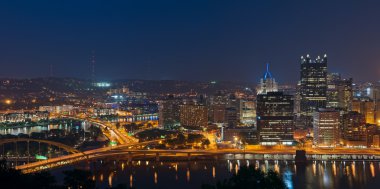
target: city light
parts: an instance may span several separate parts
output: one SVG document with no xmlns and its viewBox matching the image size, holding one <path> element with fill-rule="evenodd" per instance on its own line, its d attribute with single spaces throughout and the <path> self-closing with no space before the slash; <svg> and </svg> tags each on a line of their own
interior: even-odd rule
<svg viewBox="0 0 380 189">
<path fill-rule="evenodd" d="M 6 102 L 4 103 L 8 105 L 12 104 L 12 100 L 8 99 L 7 99 L 3 102 Z"/>
<path fill-rule="evenodd" d="M 2 41 L 0 80 L 0 150 L 1 188 L 122 188 L 127 186 L 141 188 L 280 188 L 369 188 L 380 184 L 380 95 L 379 66 L 376 62 L 380 12 L 380 1 L 375 3 L 310 2 L 277 4 L 273 2 L 218 2 L 217 6 L 207 3 L 186 2 L 156 3 L 125 2 L 116 4 L 112 1 L 87 3 L 79 1 L 65 3 L 64 9 L 50 4 L 20 0 L 26 3 L 1 3 L 1 11 L 5 13 L 1 19 L 4 27 L 0 33 L 8 39 Z M 44 182 L 41 177 L 50 177 Z"/>
</svg>

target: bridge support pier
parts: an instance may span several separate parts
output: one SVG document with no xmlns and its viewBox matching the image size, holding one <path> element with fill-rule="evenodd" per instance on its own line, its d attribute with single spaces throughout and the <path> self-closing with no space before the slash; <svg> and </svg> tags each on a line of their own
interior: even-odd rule
<svg viewBox="0 0 380 189">
<path fill-rule="evenodd" d="M 214 160 L 218 160 L 218 155 L 214 155 Z"/>
<path fill-rule="evenodd" d="M 15 151 L 16 157 L 15 166 L 19 165 L 18 164 L 18 157 L 19 159 L 18 149 L 17 142 L 14 142 L 15 146 Z"/>
<path fill-rule="evenodd" d="M 156 154 L 156 162 L 159 162 L 160 161 L 160 157 L 158 151 Z"/>
<path fill-rule="evenodd" d="M 28 158 L 27 161 L 29 165 L 30 162 L 30 157 L 29 144 L 29 139 L 27 142 L 27 154 Z"/>
<path fill-rule="evenodd" d="M 191 159 L 191 153 L 189 151 L 187 154 L 187 160 L 190 161 Z"/>
<path fill-rule="evenodd" d="M 132 162 L 132 153 L 130 152 L 128 152 L 128 157 L 127 155 L 128 163 Z"/>
</svg>

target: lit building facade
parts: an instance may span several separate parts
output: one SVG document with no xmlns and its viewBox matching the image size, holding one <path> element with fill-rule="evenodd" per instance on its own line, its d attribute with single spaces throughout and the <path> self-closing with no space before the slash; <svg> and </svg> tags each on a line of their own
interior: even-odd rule
<svg viewBox="0 0 380 189">
<path fill-rule="evenodd" d="M 226 96 L 221 92 L 219 91 L 218 93 L 213 96 L 211 96 L 208 103 L 209 111 L 209 119 L 212 123 L 216 123 L 223 124 L 225 121 L 225 116 L 227 100 Z"/>
<path fill-rule="evenodd" d="M 184 105 L 180 105 L 180 122 L 181 126 L 199 127 L 203 127 L 207 126 L 208 122 L 208 115 L 207 106 L 203 105 L 193 104 L 182 104 Z"/>
<path fill-rule="evenodd" d="M 353 89 L 352 85 L 353 83 L 352 78 L 346 79 L 342 79 L 340 75 L 336 73 L 329 73 L 327 78 L 327 85 L 328 83 L 327 92 L 327 102 L 326 107 L 329 108 L 335 108 L 347 112 L 352 110 L 353 93 Z"/>
<path fill-rule="evenodd" d="M 294 140 L 293 136 L 294 134 L 294 99 L 292 95 L 286 95 L 281 92 L 269 92 L 265 94 L 259 94 L 257 97 L 257 105 L 256 109 L 257 115 L 257 128 L 259 135 L 259 140 L 261 145 L 292 145 Z"/>
<path fill-rule="evenodd" d="M 371 99 L 368 97 L 361 97 L 357 98 L 354 98 L 353 102 L 352 103 L 352 110 L 360 113 L 364 115 L 365 117 L 365 122 L 368 124 L 375 124 L 375 102 Z"/>
<path fill-rule="evenodd" d="M 357 112 L 352 111 L 345 114 L 343 114 L 341 122 L 342 122 L 341 133 L 341 138 L 343 139 L 342 141 L 345 146 L 359 146 L 366 147 L 367 145 L 367 137 L 366 128 L 365 117 L 364 115 Z"/>
<path fill-rule="evenodd" d="M 326 54 L 322 59 L 319 55 L 316 60 L 312 60 L 308 54 L 306 57 L 301 57 L 300 83 L 299 93 L 300 97 L 300 113 L 305 126 L 307 127 L 311 126 L 313 113 L 319 109 L 317 108 L 325 108 L 327 100 L 327 58 Z"/>
<path fill-rule="evenodd" d="M 8 122 L 9 123 L 13 123 L 30 121 L 37 122 L 43 120 L 48 120 L 49 118 L 49 112 L 45 111 L 36 111 L 32 112 L 19 112 L 0 114 L 0 123 Z"/>
<path fill-rule="evenodd" d="M 339 144 L 339 131 L 340 119 L 340 115 L 339 111 L 332 109 L 322 109 L 322 108 L 315 112 L 314 111 L 313 121 L 313 125 L 314 145 L 318 146 L 319 147 L 334 147 Z"/>
<path fill-rule="evenodd" d="M 177 128 L 180 124 L 180 106 L 182 101 L 180 99 L 176 99 L 173 95 L 169 95 L 166 100 L 162 100 L 159 104 L 159 125 L 161 128 L 168 129 L 172 129 Z"/>
<path fill-rule="evenodd" d="M 242 126 L 252 126 L 256 125 L 256 105 L 254 101 L 252 100 L 241 100 L 240 103 L 241 103 L 240 108 L 240 121 Z"/>
</svg>

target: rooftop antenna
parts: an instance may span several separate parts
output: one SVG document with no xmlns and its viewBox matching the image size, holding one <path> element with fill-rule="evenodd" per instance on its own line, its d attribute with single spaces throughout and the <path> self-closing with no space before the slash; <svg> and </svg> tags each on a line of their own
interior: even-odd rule
<svg viewBox="0 0 380 189">
<path fill-rule="evenodd" d="M 264 79 L 267 79 L 268 75 L 270 79 L 271 77 L 272 79 L 272 76 L 269 70 L 269 63 L 267 63 L 266 66 L 266 71 L 264 75 Z"/>
</svg>

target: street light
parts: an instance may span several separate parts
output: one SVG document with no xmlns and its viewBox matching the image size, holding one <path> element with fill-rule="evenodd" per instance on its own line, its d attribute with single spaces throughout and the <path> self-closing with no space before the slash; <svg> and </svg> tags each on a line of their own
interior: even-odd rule
<svg viewBox="0 0 380 189">
<path fill-rule="evenodd" d="M 6 99 L 5 102 L 8 106 L 9 105 L 13 102 L 9 99 Z"/>
</svg>

